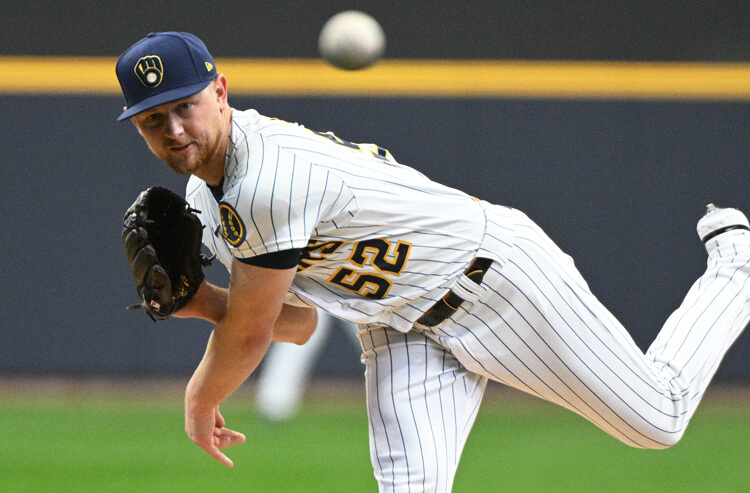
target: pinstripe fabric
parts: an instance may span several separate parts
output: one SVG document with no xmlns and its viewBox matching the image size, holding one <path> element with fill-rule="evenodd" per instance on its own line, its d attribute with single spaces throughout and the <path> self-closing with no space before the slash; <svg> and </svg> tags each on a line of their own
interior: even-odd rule
<svg viewBox="0 0 750 493">
<path fill-rule="evenodd" d="M 355 323 L 381 322 L 402 331 L 410 330 L 414 321 L 443 296 L 475 256 L 483 240 L 486 224 L 485 211 L 478 201 L 459 191 L 434 182 L 412 168 L 397 163 L 388 152 L 372 144 L 352 144 L 329 134 L 316 133 L 299 125 L 261 116 L 256 111 L 234 111 L 226 161 L 222 202 L 237 211 L 247 230 L 241 244 L 221 246 L 219 205 L 205 183 L 193 176 L 188 182 L 186 197 L 193 207 L 203 212 L 200 216 L 206 227 L 204 241 L 226 264 L 232 257 L 245 258 L 286 249 L 304 249 L 310 241 L 341 243 L 336 250 L 299 273 L 291 287 L 297 301 L 322 308 L 340 318 Z M 331 277 L 341 268 L 352 268 L 351 255 L 358 242 L 382 238 L 390 244 L 387 259 L 394 261 L 399 243 L 409 245 L 408 259 L 402 271 L 394 273 L 380 271 L 369 259 L 352 276 L 360 273 L 387 278 L 392 285 L 385 296 L 372 298 L 330 282 Z M 498 221 L 508 221 L 499 213 Z"/>
<path fill-rule="evenodd" d="M 735 232 L 722 235 L 720 247 L 709 256 L 706 273 L 694 284 L 680 307 L 672 314 L 645 355 L 624 328 L 591 293 L 572 262 L 531 220 L 514 210 L 515 246 L 505 265 L 495 266 L 484 278 L 484 293 L 474 305 L 463 305 L 453 317 L 433 329 L 417 328 L 405 336 L 382 325 L 364 326 L 359 335 L 362 342 L 367 375 L 368 408 L 371 424 L 371 453 L 381 491 L 449 491 L 460 453 L 472 423 L 484 388 L 483 378 L 495 380 L 572 410 L 630 446 L 655 449 L 671 446 L 681 438 L 725 352 L 750 320 L 750 233 Z M 487 235 L 502 235 L 503 226 L 489 226 Z M 429 445 L 434 436 L 438 454 Z"/>
<path fill-rule="evenodd" d="M 488 378 L 469 371 L 443 346 L 415 331 L 404 334 L 381 324 L 361 325 L 359 336 L 363 349 L 362 360 L 365 365 L 367 404 L 370 426 L 370 448 L 372 462 L 381 492 L 417 492 L 450 491 L 462 450 L 478 412 Z"/>
<path fill-rule="evenodd" d="M 285 302 L 319 307 L 341 318 L 358 323 L 366 375 L 371 457 L 381 492 L 449 492 L 463 447 L 477 414 L 488 378 L 573 410 L 619 440 L 634 447 L 659 449 L 675 444 L 683 434 L 723 356 L 750 319 L 750 233 L 736 230 L 716 237 L 704 274 L 692 287 L 681 306 L 670 316 L 647 352 L 643 353 L 615 317 L 595 298 L 570 259 L 522 212 L 474 200 L 458 191 L 434 183 L 416 171 L 396 163 L 388 153 L 372 144 L 354 144 L 250 112 L 234 112 L 221 203 L 235 210 L 248 230 L 234 246 L 222 239 L 219 203 L 205 184 L 192 176 L 187 187 L 187 201 L 202 212 L 205 244 L 229 267 L 233 257 L 244 258 L 281 250 L 327 244 L 332 248 L 309 256 L 296 277 Z M 413 322 L 459 281 L 465 301 L 450 319 L 435 327 L 414 326 Z M 495 260 L 480 287 L 460 275 L 477 255 Z M 379 298 L 370 296 L 377 283 L 360 290 L 354 285 L 359 276 L 391 283 Z M 356 269 L 342 277 L 335 274 L 355 265 Z"/>
<path fill-rule="evenodd" d="M 724 238 L 726 242 L 709 260 L 707 271 L 693 286 L 682 305 L 671 316 L 646 354 L 642 353 L 622 325 L 593 296 L 572 263 L 535 224 L 519 214 L 514 252 L 503 269 L 494 268 L 485 279 L 488 290 L 485 296 L 467 310 L 462 308 L 456 316 L 432 331 L 433 337 L 451 350 L 465 366 L 475 372 L 571 409 L 629 445 L 647 448 L 665 448 L 677 442 L 684 431 L 722 357 L 749 320 L 748 281 L 750 274 L 750 235 L 741 234 Z"/>
</svg>

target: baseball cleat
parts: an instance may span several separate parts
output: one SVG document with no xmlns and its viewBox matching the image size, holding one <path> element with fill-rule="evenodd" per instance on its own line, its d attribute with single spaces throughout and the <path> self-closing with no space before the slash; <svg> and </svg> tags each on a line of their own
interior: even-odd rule
<svg viewBox="0 0 750 493">
<path fill-rule="evenodd" d="M 697 232 L 702 242 L 706 244 L 712 239 L 723 233 L 734 230 L 750 230 L 750 224 L 745 214 L 738 210 L 733 208 L 721 208 L 717 207 L 713 204 L 706 205 L 706 212 L 697 225 Z"/>
</svg>

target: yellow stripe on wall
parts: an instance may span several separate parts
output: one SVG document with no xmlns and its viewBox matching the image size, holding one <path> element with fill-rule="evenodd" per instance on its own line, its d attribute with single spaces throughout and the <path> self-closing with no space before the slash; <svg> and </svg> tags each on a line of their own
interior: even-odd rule
<svg viewBox="0 0 750 493">
<path fill-rule="evenodd" d="M 216 60 L 217 68 L 228 76 L 230 95 L 312 96 L 435 97 L 476 98 L 555 98 L 706 100 L 750 100 L 750 63 L 575 62 L 553 61 L 383 60 L 372 68 L 356 72 L 338 70 L 317 59 L 219 59 Z M 0 57 L 0 94 L 119 94 L 119 87 L 114 72 L 115 58 L 100 57 Z"/>
</svg>

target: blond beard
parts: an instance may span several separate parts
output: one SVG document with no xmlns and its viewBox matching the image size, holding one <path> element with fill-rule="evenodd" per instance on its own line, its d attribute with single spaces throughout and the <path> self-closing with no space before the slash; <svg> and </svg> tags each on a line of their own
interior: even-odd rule
<svg viewBox="0 0 750 493">
<path fill-rule="evenodd" d="M 164 162 L 175 172 L 182 175 L 188 175 L 193 174 L 201 168 L 205 163 L 206 157 L 202 151 L 202 148 L 199 147 L 195 155 L 188 156 L 184 159 L 176 159 L 169 153 L 161 154 L 149 145 L 149 148 L 154 155 L 162 161 Z"/>
</svg>

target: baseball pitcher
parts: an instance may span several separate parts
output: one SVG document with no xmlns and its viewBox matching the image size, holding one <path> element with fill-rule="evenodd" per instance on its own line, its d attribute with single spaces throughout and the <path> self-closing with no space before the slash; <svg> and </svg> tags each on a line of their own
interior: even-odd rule
<svg viewBox="0 0 750 493">
<path fill-rule="evenodd" d="M 273 339 L 304 343 L 316 326 L 316 308 L 358 325 L 365 371 L 372 465 L 381 491 L 449 491 L 465 443 L 490 378 L 559 405 L 581 415 L 612 436 L 633 447 L 662 450 L 681 438 L 724 354 L 745 327 L 750 316 L 750 226 L 738 210 L 710 207 L 697 226 L 708 253 L 707 267 L 644 355 L 614 316 L 596 299 L 570 259 L 532 220 L 518 210 L 477 200 L 397 162 L 388 151 L 373 144 L 353 143 L 333 134 L 230 107 L 226 81 L 203 43 L 190 33 L 151 33 L 128 49 L 118 60 L 116 70 L 127 105 L 119 120 L 130 119 L 155 155 L 179 173 L 189 175 L 185 201 L 155 188 L 142 193 L 125 215 L 124 241 L 143 309 L 155 317 L 200 317 L 215 324 L 204 356 L 186 388 L 185 427 L 189 438 L 222 464 L 233 465 L 222 449 L 246 440 L 242 434 L 227 427 L 218 406 L 253 373 Z M 196 235 L 232 273 L 228 290 L 205 282 L 201 269 L 204 263 Z"/>
</svg>

